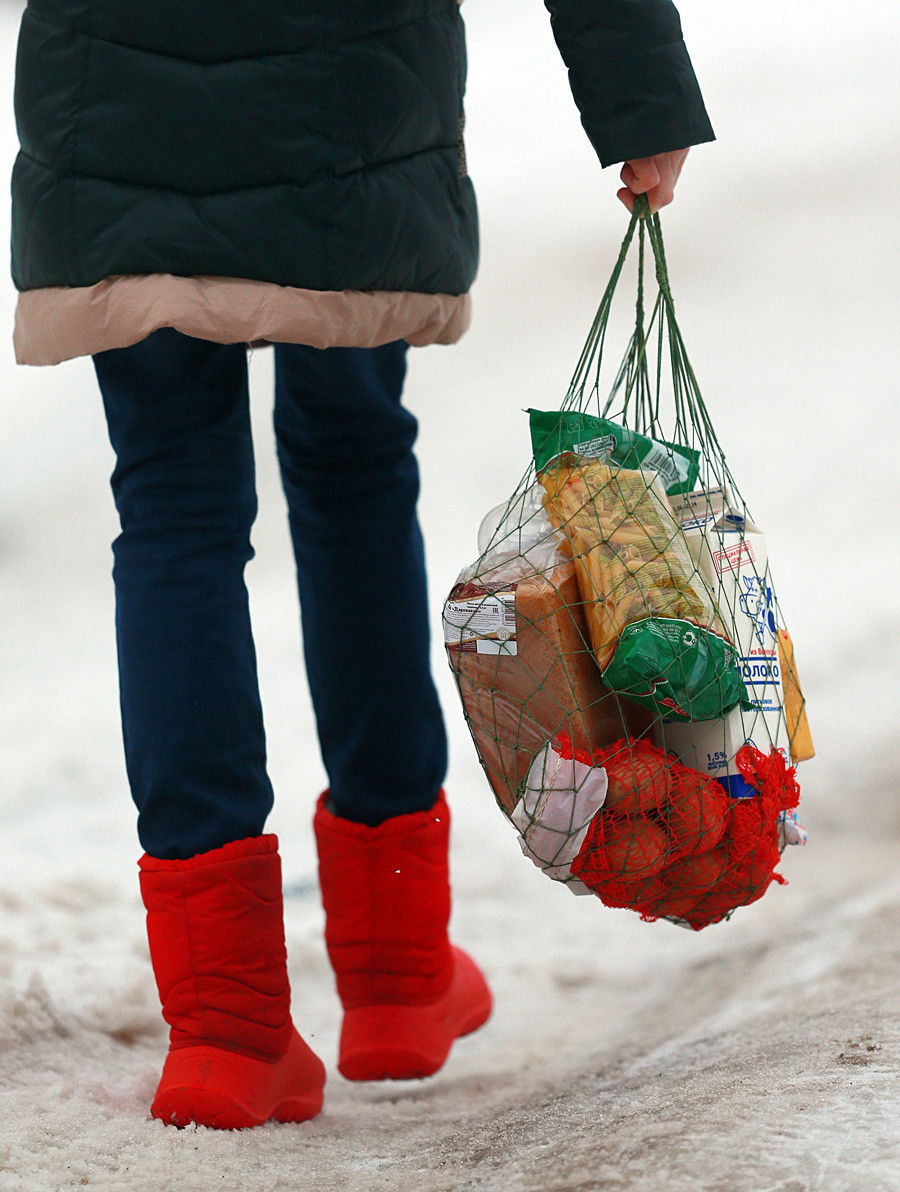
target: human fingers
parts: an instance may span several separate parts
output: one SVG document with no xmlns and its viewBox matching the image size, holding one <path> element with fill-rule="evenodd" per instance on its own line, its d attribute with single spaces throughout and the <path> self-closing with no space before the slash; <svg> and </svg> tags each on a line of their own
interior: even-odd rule
<svg viewBox="0 0 900 1192">
<path fill-rule="evenodd" d="M 647 192 L 647 196 L 651 212 L 656 212 L 671 203 L 674 198 L 674 182 L 669 174 L 665 174 L 658 186 Z"/>
<path fill-rule="evenodd" d="M 659 176 L 659 181 L 656 186 L 646 192 L 651 212 L 655 212 L 670 204 L 674 200 L 675 187 L 688 153 L 688 149 L 684 149 L 657 155 L 654 160 L 657 165 Z"/>
<path fill-rule="evenodd" d="M 634 211 L 635 200 L 638 194 L 644 194 L 648 201 L 650 213 L 658 211 L 662 207 L 667 205 L 674 199 L 674 186 L 667 176 L 656 185 L 644 191 L 635 191 L 627 186 L 617 191 L 617 196 L 630 212 Z"/>
<path fill-rule="evenodd" d="M 673 152 L 670 156 L 674 167 L 674 181 L 677 181 L 680 176 L 683 167 L 689 152 L 689 147 L 685 149 Z"/>
<path fill-rule="evenodd" d="M 660 182 L 654 197 L 658 207 L 667 205 L 673 201 L 675 188 L 689 150 L 685 149 L 667 153 L 657 158 L 660 175 Z"/>
<path fill-rule="evenodd" d="M 626 186 L 617 191 L 617 198 L 625 205 L 629 212 L 633 212 L 636 195 Z"/>
<path fill-rule="evenodd" d="M 660 183 L 660 173 L 656 161 L 652 156 L 647 158 L 631 159 L 624 163 L 620 176 L 623 183 L 634 194 L 640 194 L 647 193 Z"/>
</svg>

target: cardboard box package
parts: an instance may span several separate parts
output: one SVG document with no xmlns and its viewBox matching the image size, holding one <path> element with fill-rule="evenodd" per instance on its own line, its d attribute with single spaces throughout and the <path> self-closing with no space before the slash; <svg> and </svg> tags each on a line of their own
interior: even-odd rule
<svg viewBox="0 0 900 1192">
<path fill-rule="evenodd" d="M 659 745 L 676 753 L 683 763 L 719 780 L 734 798 L 755 794 L 736 770 L 735 755 L 747 741 L 766 754 L 778 747 L 787 753 L 790 743 L 783 688 L 776 605 L 768 567 L 768 558 L 764 534 L 732 501 L 727 490 L 720 487 L 695 491 L 672 502 L 698 571 L 718 600 L 719 612 L 738 649 L 742 676 L 752 708 L 737 708 L 722 719 L 679 724 L 664 722 L 658 728 Z"/>
</svg>

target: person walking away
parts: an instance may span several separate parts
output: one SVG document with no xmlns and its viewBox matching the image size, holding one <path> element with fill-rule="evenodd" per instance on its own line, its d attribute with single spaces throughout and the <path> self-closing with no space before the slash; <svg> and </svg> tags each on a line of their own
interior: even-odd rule
<svg viewBox="0 0 900 1192">
<path fill-rule="evenodd" d="M 12 178 L 12 276 L 18 292 L 14 342 L 18 362 L 39 365 L 92 355 L 117 461 L 111 483 L 122 529 L 113 546 L 117 645 L 126 766 L 144 852 L 138 865 L 152 962 L 171 1045 L 151 1112 L 166 1122 L 231 1128 L 312 1118 L 323 1105 L 324 1068 L 293 1026 L 286 964 L 278 841 L 264 829 L 272 801 L 245 583 L 256 497 L 248 405 L 247 345 L 274 343 L 277 444 L 297 571 L 306 666 L 329 789 L 319 798 L 314 819 L 329 954 L 344 1012 L 337 1067 L 351 1081 L 424 1077 L 441 1068 L 455 1039 L 481 1026 L 491 1011 L 491 994 L 475 962 L 450 943 L 445 732 L 431 674 L 423 545 L 417 519 L 416 419 L 401 405 L 407 346 L 457 342 L 468 325 L 477 254 L 476 208 L 463 145 L 464 29 L 456 0 L 396 0 L 350 5 L 298 0 L 272 2 L 29 0 L 20 28 L 14 102 L 20 143 Z M 647 192 L 654 207 L 669 202 L 688 147 L 713 137 L 670 0 L 546 0 L 585 129 L 604 166 L 623 162 L 621 201 Z"/>
</svg>

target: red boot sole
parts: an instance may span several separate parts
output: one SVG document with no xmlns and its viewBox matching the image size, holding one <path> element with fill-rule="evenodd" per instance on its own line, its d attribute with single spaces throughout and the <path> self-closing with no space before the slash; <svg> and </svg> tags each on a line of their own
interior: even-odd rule
<svg viewBox="0 0 900 1192">
<path fill-rule="evenodd" d="M 186 1047 L 169 1053 L 151 1110 L 152 1117 L 179 1127 L 195 1124 L 220 1129 L 241 1129 L 256 1126 L 273 1119 L 282 1122 L 301 1122 L 316 1116 L 323 1106 L 325 1073 L 322 1063 L 295 1032 L 287 1051 L 279 1060 L 270 1063 L 207 1046 Z"/>
<path fill-rule="evenodd" d="M 183 1127 L 193 1124 L 215 1129 L 234 1130 L 256 1127 L 270 1120 L 286 1123 L 306 1121 L 318 1115 L 323 1105 L 323 1095 L 302 1100 L 294 1099 L 257 1113 L 239 1101 L 207 1089 L 182 1086 L 159 1095 L 154 1102 L 151 1112 L 153 1117 L 162 1120 L 165 1124 Z"/>
<path fill-rule="evenodd" d="M 434 1002 L 424 1005 L 385 1004 L 354 1008 L 346 1012 L 342 1029 L 338 1070 L 349 1081 L 366 1081 L 421 1079 L 434 1074 L 443 1066 L 456 1039 L 472 1033 L 486 1022 L 492 1010 L 492 997 L 480 970 L 466 953 L 454 948 L 457 962 L 453 980 L 445 994 Z"/>
</svg>

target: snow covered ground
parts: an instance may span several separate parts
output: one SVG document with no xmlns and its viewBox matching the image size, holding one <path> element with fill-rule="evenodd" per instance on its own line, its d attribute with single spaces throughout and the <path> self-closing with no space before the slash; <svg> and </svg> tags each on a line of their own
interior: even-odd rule
<svg viewBox="0 0 900 1192">
<path fill-rule="evenodd" d="M 45 370 L 15 368 L 7 334 L 0 337 L 5 392 L 0 408 L 0 740 L 0 835 L 0 1192 L 314 1189 L 515 1192 L 886 1192 L 899 1186 L 898 1121 L 889 1093 L 897 1072 L 898 658 L 896 288 L 896 20 L 893 2 L 763 1 L 736 9 L 717 0 L 682 0 L 682 17 L 720 142 L 695 150 L 665 223 L 675 295 L 691 355 L 735 471 L 767 537 L 802 669 L 820 756 L 801 772 L 811 845 L 783 859 L 790 884 L 699 936 L 569 896 L 525 863 L 479 772 L 439 645 L 434 656 L 452 735 L 456 936 L 483 962 L 497 993 L 497 1014 L 485 1030 L 458 1045 L 447 1068 L 429 1083 L 355 1088 L 333 1072 L 338 1008 L 323 950 L 309 819 L 322 776 L 303 679 L 288 543 L 269 430 L 270 352 L 252 357 L 262 509 L 250 575 L 277 807 L 270 826 L 282 836 L 287 886 L 287 930 L 297 1021 L 332 1067 L 325 1113 L 312 1124 L 230 1134 L 166 1129 L 146 1116 L 165 1043 L 146 952 L 134 864 L 137 850 L 118 741 L 108 544 L 117 530 L 106 484 L 112 461 L 88 361 Z M 414 353 L 408 401 L 421 420 L 420 452 L 436 631 L 442 597 L 474 551 L 477 522 L 519 479 L 528 449 L 523 408 L 560 399 L 623 230 L 613 171 L 602 175 L 578 125 L 541 5 L 468 0 L 471 68 L 468 153 L 481 198 L 484 245 L 475 327 L 459 348 Z M 19 7 L 0 5 L 0 150 L 7 169 L 15 149 L 9 96 Z M 0 292 L 0 325 L 11 328 L 13 291 Z"/>
</svg>

